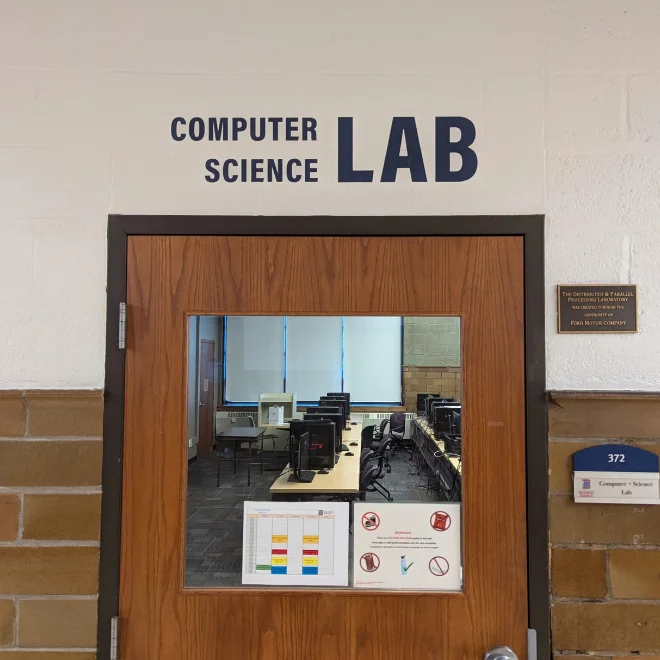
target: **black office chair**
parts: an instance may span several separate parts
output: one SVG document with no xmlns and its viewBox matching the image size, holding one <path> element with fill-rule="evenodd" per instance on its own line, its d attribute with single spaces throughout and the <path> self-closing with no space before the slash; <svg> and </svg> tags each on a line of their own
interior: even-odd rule
<svg viewBox="0 0 660 660">
<path fill-rule="evenodd" d="M 378 463 L 368 463 L 363 472 L 362 471 L 360 477 L 359 488 L 361 493 L 368 492 L 375 492 L 375 490 L 372 486 L 373 482 L 377 479 L 379 471 Z"/>
<path fill-rule="evenodd" d="M 361 453 L 360 460 L 360 474 L 362 474 L 366 468 L 370 460 L 377 457 L 377 454 L 372 450 L 368 448 L 364 448 Z"/>
<path fill-rule="evenodd" d="M 391 473 L 391 466 L 389 460 L 393 439 L 389 434 L 386 434 L 383 439 L 379 443 L 375 452 L 387 473 Z"/>
<path fill-rule="evenodd" d="M 391 414 L 389 422 L 390 429 L 388 435 L 392 437 L 391 448 L 391 454 L 395 455 L 398 449 L 403 448 L 412 455 L 412 453 L 410 449 L 402 444 L 405 433 L 405 417 L 404 413 L 398 412 Z"/>
<path fill-rule="evenodd" d="M 389 466 L 386 462 L 386 450 L 385 446 L 390 443 L 387 439 L 383 439 L 379 452 L 374 453 L 365 460 L 366 465 L 362 474 L 365 480 L 366 485 L 365 492 L 377 492 L 387 500 L 392 503 L 393 499 L 388 489 L 383 485 L 381 481 L 386 472 L 390 471 Z"/>
<path fill-rule="evenodd" d="M 385 434 L 385 430 L 390 422 L 389 418 L 384 418 L 386 419 L 381 420 L 378 431 L 374 434 L 372 446 L 378 444 L 383 438 Z"/>
<path fill-rule="evenodd" d="M 363 449 L 366 447 L 371 447 L 371 444 L 374 440 L 374 430 L 376 427 L 372 424 L 369 426 L 362 426 L 362 432 L 360 437 L 362 441 L 361 444 Z"/>
</svg>

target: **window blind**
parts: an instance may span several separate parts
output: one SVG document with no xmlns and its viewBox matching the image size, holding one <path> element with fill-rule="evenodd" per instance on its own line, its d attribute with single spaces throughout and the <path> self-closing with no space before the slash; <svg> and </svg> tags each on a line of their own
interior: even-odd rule
<svg viewBox="0 0 660 660">
<path fill-rule="evenodd" d="M 286 388 L 288 392 L 296 393 L 298 401 L 315 401 L 328 392 L 341 391 L 342 381 L 342 317 L 287 316 L 286 321 Z"/>
<path fill-rule="evenodd" d="M 227 317 L 225 345 L 226 349 L 225 364 L 225 400 L 229 402 L 257 402 L 261 393 L 279 393 L 283 392 L 284 366 L 284 318 L 272 316 L 237 317 Z"/>
<path fill-rule="evenodd" d="M 344 317 L 344 391 L 350 392 L 352 401 L 374 403 L 390 403 L 401 402 L 402 392 L 402 352 L 401 348 L 402 334 L 402 317 L 348 317 Z"/>
</svg>

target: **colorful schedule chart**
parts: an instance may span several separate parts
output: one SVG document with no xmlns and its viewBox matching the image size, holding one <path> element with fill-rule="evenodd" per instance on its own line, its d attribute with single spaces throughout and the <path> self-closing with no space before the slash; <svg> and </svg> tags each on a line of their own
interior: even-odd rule
<svg viewBox="0 0 660 660">
<path fill-rule="evenodd" d="M 277 585 L 348 586 L 348 545 L 349 505 L 345 503 L 316 502 L 294 503 L 244 502 L 243 552 L 243 584 Z"/>
</svg>

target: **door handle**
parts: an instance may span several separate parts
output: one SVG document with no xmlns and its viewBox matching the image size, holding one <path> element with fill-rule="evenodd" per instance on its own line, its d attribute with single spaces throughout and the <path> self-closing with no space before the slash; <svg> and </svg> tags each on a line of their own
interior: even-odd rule
<svg viewBox="0 0 660 660">
<path fill-rule="evenodd" d="M 504 646 L 498 646 L 488 651 L 484 656 L 484 660 L 518 660 L 518 657 L 513 650 L 508 647 Z"/>
<path fill-rule="evenodd" d="M 204 404 L 201 400 L 199 403 L 200 408 L 201 407 L 205 407 L 205 402 Z"/>
</svg>

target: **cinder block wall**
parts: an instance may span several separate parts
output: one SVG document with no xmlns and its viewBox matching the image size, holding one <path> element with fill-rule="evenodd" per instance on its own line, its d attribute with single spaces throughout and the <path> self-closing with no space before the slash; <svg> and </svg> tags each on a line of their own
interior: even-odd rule
<svg viewBox="0 0 660 660">
<path fill-rule="evenodd" d="M 460 399 L 461 387 L 460 367 L 435 367 L 413 366 L 404 366 L 404 384 L 405 408 L 407 412 L 414 412 L 416 408 L 416 393 L 432 392 Z"/>
<path fill-rule="evenodd" d="M 578 396 L 556 395 L 549 411 L 552 624 L 554 653 L 563 657 L 634 658 L 644 657 L 648 660 L 660 660 L 660 506 L 576 504 L 572 502 L 572 454 L 580 449 L 600 443 L 617 442 L 639 446 L 660 454 L 660 396 L 647 395 L 613 396 Z"/>
<path fill-rule="evenodd" d="M 29 391 L 25 392 L 0 392 L 0 660 L 91 660 L 95 657 L 97 608 L 102 446 L 102 393 L 97 391 Z"/>
</svg>

